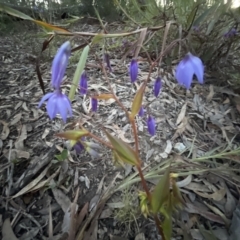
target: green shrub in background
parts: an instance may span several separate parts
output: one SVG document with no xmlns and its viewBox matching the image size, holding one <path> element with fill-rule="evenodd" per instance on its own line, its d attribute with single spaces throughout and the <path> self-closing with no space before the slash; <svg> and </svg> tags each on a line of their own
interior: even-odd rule
<svg viewBox="0 0 240 240">
<path fill-rule="evenodd" d="M 172 21 L 172 24 L 167 41 L 169 43 L 177 39 L 182 39 L 181 43 L 172 50 L 165 59 L 167 64 L 171 64 L 172 60 L 176 60 L 189 51 L 201 57 L 205 65 L 207 70 L 218 70 L 217 77 L 225 81 L 226 77 L 231 83 L 233 79 L 235 87 L 239 89 L 240 81 L 236 81 L 238 78 L 239 60 L 239 33 L 238 26 L 240 18 L 240 7 L 236 8 L 232 8 L 232 1 L 225 2 L 224 0 L 208 1 L 201 0 L 193 1 L 192 0 L 174 1 L 167 0 L 163 1 L 147 0 L 129 0 L 126 5 L 122 4 L 117 0 L 114 1 L 125 14 L 128 18 L 128 26 L 133 26 L 134 23 L 140 26 L 150 26 L 152 27 L 161 25 L 165 26 L 167 22 Z M 154 34 L 145 46 L 148 52 L 154 52 L 157 48 L 159 53 L 161 49 L 160 43 L 163 38 L 163 32 L 159 31 Z"/>
<path fill-rule="evenodd" d="M 82 8 L 81 12 L 83 16 L 84 15 L 88 15 L 96 17 L 95 11 L 93 5 L 93 3 L 98 12 L 101 18 L 108 21 L 116 21 L 120 19 L 120 11 L 116 6 L 113 0 L 81 0 Z"/>
</svg>

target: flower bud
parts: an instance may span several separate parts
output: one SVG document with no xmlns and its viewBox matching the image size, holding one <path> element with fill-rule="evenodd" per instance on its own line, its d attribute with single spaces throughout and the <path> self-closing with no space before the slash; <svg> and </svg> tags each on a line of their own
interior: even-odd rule
<svg viewBox="0 0 240 240">
<path fill-rule="evenodd" d="M 80 94 L 84 95 L 87 94 L 88 83 L 87 82 L 87 76 L 85 71 L 84 71 L 81 76 L 80 79 L 80 85 L 79 83 L 80 87 Z"/>
<path fill-rule="evenodd" d="M 184 86 L 188 89 L 190 88 L 193 78 L 193 77 L 195 74 L 197 78 L 199 83 L 203 85 L 204 68 L 203 64 L 200 58 L 199 58 L 195 56 L 190 53 L 188 53 L 180 62 L 177 67 L 176 70 L 175 76 L 179 84 Z"/>
<path fill-rule="evenodd" d="M 95 98 L 91 98 L 91 103 L 92 111 L 95 112 L 97 111 L 98 105 L 98 100 Z"/>
<path fill-rule="evenodd" d="M 159 94 L 162 86 L 161 78 L 159 77 L 158 76 L 154 84 L 154 96 L 157 97 L 158 97 Z"/>
<path fill-rule="evenodd" d="M 141 107 L 138 114 L 141 118 L 142 116 L 143 118 L 145 110 L 144 109 L 142 105 Z"/>
<path fill-rule="evenodd" d="M 136 81 L 137 80 L 138 72 L 138 63 L 136 59 L 132 59 L 132 61 L 131 61 L 129 69 L 130 77 L 132 83 Z"/>
<path fill-rule="evenodd" d="M 154 136 L 156 132 L 156 125 L 155 121 L 153 117 L 149 115 L 147 122 L 148 131 L 150 135 Z"/>
<path fill-rule="evenodd" d="M 52 65 L 52 70 L 51 68 L 52 74 L 51 79 L 51 83 L 54 89 L 59 89 L 63 78 L 65 73 L 69 58 L 71 51 L 71 46 L 69 41 L 68 41 L 63 44 L 62 44 L 54 58 Z"/>
<path fill-rule="evenodd" d="M 79 154 L 80 154 L 83 149 L 84 151 L 84 145 L 83 147 L 82 143 L 78 142 L 74 145 L 74 149 L 78 155 Z"/>
<path fill-rule="evenodd" d="M 107 52 L 104 56 L 105 61 L 108 68 L 111 73 L 112 71 L 112 70 L 110 62 L 110 58 L 108 53 Z"/>
</svg>

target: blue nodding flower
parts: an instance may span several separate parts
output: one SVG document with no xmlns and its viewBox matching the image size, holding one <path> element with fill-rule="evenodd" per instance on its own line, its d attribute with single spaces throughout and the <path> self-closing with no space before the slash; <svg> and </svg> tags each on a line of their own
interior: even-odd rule
<svg viewBox="0 0 240 240">
<path fill-rule="evenodd" d="M 110 72 L 112 72 L 111 63 L 110 62 L 110 58 L 108 53 L 104 54 L 104 59 L 108 68 Z"/>
<path fill-rule="evenodd" d="M 65 73 L 69 58 L 71 51 L 71 49 L 70 42 L 68 41 L 63 44 L 62 44 L 54 58 L 52 65 L 52 72 L 51 83 L 53 88 L 58 89 L 59 89 Z"/>
<path fill-rule="evenodd" d="M 175 76 L 179 84 L 184 86 L 188 89 L 190 88 L 193 78 L 194 74 L 195 74 L 200 84 L 203 84 L 204 67 L 202 62 L 201 59 L 195 56 L 190 53 L 188 53 L 180 62 L 177 67 L 176 70 Z"/>
<path fill-rule="evenodd" d="M 43 103 L 43 102 L 47 101 L 47 112 L 51 120 L 57 116 L 58 112 L 61 116 L 64 122 L 66 123 L 67 115 L 72 116 L 72 112 L 71 103 L 69 99 L 66 95 L 62 93 L 60 89 L 56 89 L 54 92 L 50 93 L 48 93 L 44 96 L 42 98 L 38 106 L 40 108 Z"/>
<path fill-rule="evenodd" d="M 138 114 L 141 118 L 142 116 L 143 118 L 145 110 L 144 109 L 142 105 L 141 107 Z"/>
<path fill-rule="evenodd" d="M 96 98 L 92 97 L 91 100 L 91 107 L 93 112 L 96 112 L 98 107 L 98 100 Z"/>
<path fill-rule="evenodd" d="M 81 142 L 77 142 L 74 146 L 74 149 L 78 155 L 79 154 L 86 148 L 84 146 Z M 81 141 L 84 141 L 84 139 L 81 139 Z"/>
<path fill-rule="evenodd" d="M 88 83 L 87 82 L 87 76 L 85 70 L 81 75 L 80 80 L 80 84 L 79 82 L 80 88 L 80 94 L 84 95 L 87 94 Z"/>
<path fill-rule="evenodd" d="M 157 77 L 157 78 L 154 84 L 154 96 L 157 97 L 158 97 L 159 94 L 162 87 L 162 82 L 160 77 Z"/>
<path fill-rule="evenodd" d="M 194 26 L 196 25 L 192 26 L 192 30 L 196 32 L 199 32 L 200 30 L 199 26 Z"/>
<path fill-rule="evenodd" d="M 152 136 L 154 136 L 156 132 L 156 126 L 155 119 L 151 116 L 149 114 L 147 121 L 147 125 L 149 134 Z"/>
<path fill-rule="evenodd" d="M 138 63 L 136 59 L 132 59 L 132 61 L 131 61 L 129 69 L 130 77 L 132 83 L 136 81 L 137 80 L 138 72 Z"/>
<path fill-rule="evenodd" d="M 237 30 L 234 28 L 232 28 L 232 29 L 225 33 L 224 36 L 225 38 L 229 38 L 233 37 L 237 35 Z"/>
</svg>

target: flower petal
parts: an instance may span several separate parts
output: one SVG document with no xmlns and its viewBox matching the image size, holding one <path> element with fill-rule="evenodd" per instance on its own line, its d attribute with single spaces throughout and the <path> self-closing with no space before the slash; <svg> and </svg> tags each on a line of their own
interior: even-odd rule
<svg viewBox="0 0 240 240">
<path fill-rule="evenodd" d="M 137 60 L 133 59 L 132 60 L 130 64 L 129 70 L 131 81 L 132 83 L 136 81 L 137 80 L 138 72 L 138 64 Z"/>
<path fill-rule="evenodd" d="M 161 78 L 159 77 L 158 76 L 154 84 L 154 96 L 157 97 L 158 97 L 159 94 L 162 86 Z"/>
<path fill-rule="evenodd" d="M 199 83 L 203 84 L 203 83 L 204 67 L 202 62 L 201 59 L 195 56 L 191 55 L 190 58 L 192 65 L 193 70 L 195 75 L 196 75 L 197 78 Z"/>
<path fill-rule="evenodd" d="M 74 146 L 74 148 L 77 154 L 80 154 L 83 149 L 84 151 L 84 147 L 81 142 L 77 142 Z"/>
<path fill-rule="evenodd" d="M 98 100 L 96 98 L 92 97 L 91 99 L 91 103 L 92 111 L 95 112 L 97 111 L 98 105 Z"/>
<path fill-rule="evenodd" d="M 47 105 L 47 112 L 51 120 L 54 118 L 55 118 L 55 117 L 57 113 L 57 104 L 56 106 L 57 98 L 56 93 L 54 93 L 54 95 L 50 98 L 49 99 Z"/>
<path fill-rule="evenodd" d="M 57 89 L 58 88 L 59 88 L 66 70 L 67 65 L 71 50 L 70 42 L 68 41 L 63 44 L 62 44 L 54 58 L 52 65 L 52 75 L 51 82 L 53 87 Z"/>
<path fill-rule="evenodd" d="M 104 58 L 108 68 L 111 73 L 112 71 L 110 60 L 110 57 L 108 53 L 105 53 Z"/>
<path fill-rule="evenodd" d="M 87 94 L 87 91 L 88 85 L 86 72 L 85 71 L 81 74 L 79 86 L 80 86 L 80 94 L 84 94 L 83 95 Z"/>
<path fill-rule="evenodd" d="M 72 112 L 69 100 L 66 95 L 61 93 L 62 94 L 58 96 L 57 103 L 56 102 L 57 106 L 57 109 L 62 118 L 65 123 L 66 123 L 67 116 L 70 111 L 70 114 L 72 114 Z"/>
<path fill-rule="evenodd" d="M 143 118 L 145 110 L 144 109 L 142 105 L 141 107 L 138 114 L 141 118 L 142 116 Z"/>
<path fill-rule="evenodd" d="M 48 100 L 50 97 L 51 99 L 51 96 L 55 93 L 46 93 L 48 94 L 44 95 L 39 103 L 38 108 L 40 108 L 43 103 L 44 102 Z"/>
<path fill-rule="evenodd" d="M 154 136 L 156 132 L 156 126 L 155 119 L 151 116 L 149 116 L 147 122 L 148 131 L 150 135 Z"/>
<path fill-rule="evenodd" d="M 188 90 L 190 87 L 192 82 L 194 71 L 193 66 L 189 60 L 189 58 L 187 55 L 178 65 L 176 69 L 176 73 L 175 76 L 179 84 L 185 86 Z"/>
</svg>

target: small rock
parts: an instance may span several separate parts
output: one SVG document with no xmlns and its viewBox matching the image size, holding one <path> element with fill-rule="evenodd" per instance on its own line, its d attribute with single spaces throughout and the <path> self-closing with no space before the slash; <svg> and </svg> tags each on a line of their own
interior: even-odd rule
<svg viewBox="0 0 240 240">
<path fill-rule="evenodd" d="M 179 152 L 183 152 L 186 148 L 186 146 L 182 143 L 176 143 L 174 146 L 174 150 L 178 151 Z"/>
<path fill-rule="evenodd" d="M 83 182 L 85 181 L 85 177 L 84 176 L 80 176 L 79 179 L 82 183 Z"/>
</svg>

